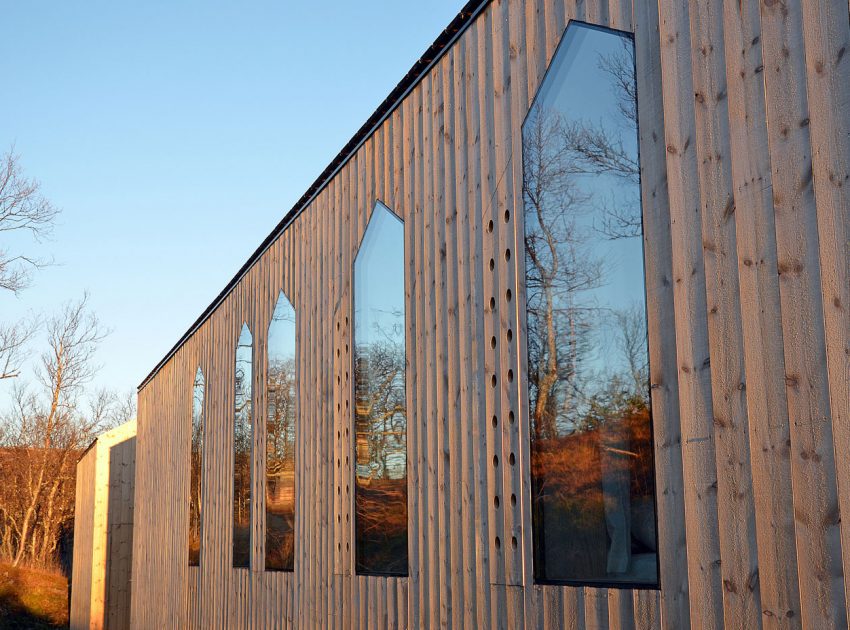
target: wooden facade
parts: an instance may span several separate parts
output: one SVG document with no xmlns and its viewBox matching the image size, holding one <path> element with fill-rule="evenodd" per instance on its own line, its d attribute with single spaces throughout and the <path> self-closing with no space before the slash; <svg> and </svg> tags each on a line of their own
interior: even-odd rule
<svg viewBox="0 0 850 630">
<path fill-rule="evenodd" d="M 74 630 L 124 630 L 130 627 L 130 574 L 132 559 L 136 431 L 137 421 L 130 421 L 103 434 L 94 442 L 77 464 L 73 568 L 71 584 L 70 628 Z"/>
<path fill-rule="evenodd" d="M 215 307 L 140 388 L 132 586 L 133 628 L 350 627 L 671 628 L 846 628 L 850 569 L 850 502 L 850 53 L 848 0 L 758 1 L 496 0 L 471 4 L 476 15 L 245 271 Z M 633 590 L 539 585 L 532 578 L 528 405 L 525 364 L 521 125 L 568 21 L 578 20 L 635 33 L 649 337 L 656 468 L 660 590 Z M 351 468 L 336 463 L 351 451 L 350 327 L 352 262 L 377 199 L 405 221 L 409 512 L 409 578 L 356 576 L 352 565 Z M 234 348 L 243 321 L 255 335 L 255 409 L 264 410 L 264 352 L 270 314 L 282 289 L 299 313 L 295 572 L 262 572 L 263 458 L 255 458 L 252 569 L 230 567 Z M 201 568 L 187 566 L 188 496 L 192 382 L 199 365 L 207 384 Z M 264 423 L 255 421 L 254 451 L 262 452 Z M 493 497 L 517 497 L 497 508 Z"/>
</svg>

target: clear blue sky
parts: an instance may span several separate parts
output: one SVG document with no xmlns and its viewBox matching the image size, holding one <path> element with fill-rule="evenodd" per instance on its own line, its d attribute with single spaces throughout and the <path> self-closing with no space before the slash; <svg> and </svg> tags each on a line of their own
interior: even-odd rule
<svg viewBox="0 0 850 630">
<path fill-rule="evenodd" d="M 5 0 L 0 21 L 0 152 L 14 142 L 26 173 L 41 180 L 44 193 L 63 210 L 52 241 L 33 249 L 54 255 L 59 264 L 36 275 L 35 285 L 18 298 L 0 294 L 0 318 L 10 319 L 30 311 L 50 311 L 88 290 L 93 308 L 113 332 L 103 344 L 97 359 L 104 366 L 95 384 L 119 390 L 133 389 L 176 341 L 460 9 L 465 0 L 284 2 L 154 1 L 130 3 L 90 1 L 74 3 Z M 8 403 L 8 385 L 0 385 L 0 407 Z"/>
</svg>

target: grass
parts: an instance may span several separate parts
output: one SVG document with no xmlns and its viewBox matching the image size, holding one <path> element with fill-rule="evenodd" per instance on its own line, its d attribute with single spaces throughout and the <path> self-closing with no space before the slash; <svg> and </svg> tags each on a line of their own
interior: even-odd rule
<svg viewBox="0 0 850 630">
<path fill-rule="evenodd" d="M 20 567 L 15 568 L 8 564 L 0 563 L 0 629 L 51 629 L 68 627 L 68 579 L 59 573 Z"/>
</svg>

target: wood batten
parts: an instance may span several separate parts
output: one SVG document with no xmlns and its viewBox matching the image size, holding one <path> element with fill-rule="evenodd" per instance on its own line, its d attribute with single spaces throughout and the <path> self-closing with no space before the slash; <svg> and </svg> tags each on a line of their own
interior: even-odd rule
<svg viewBox="0 0 850 630">
<path fill-rule="evenodd" d="M 831 411 L 840 509 L 846 514 L 850 513 L 850 420 L 847 403 L 850 399 L 850 117 L 847 112 L 850 107 L 850 82 L 846 79 L 850 69 L 850 19 L 847 5 L 841 1 L 818 0 L 803 3 L 802 20 L 805 49 L 807 100 L 812 153 L 813 184 L 816 197 L 820 272 Z M 846 550 L 850 543 L 850 523 L 841 522 L 842 548 Z M 844 551 L 843 575 L 850 575 L 850 555 Z M 845 605 L 850 606 L 850 592 L 845 578 Z"/>
<path fill-rule="evenodd" d="M 798 627 L 801 622 L 794 531 L 789 443 L 788 411 L 784 391 L 784 358 L 781 346 L 782 339 L 770 164 L 765 119 L 764 70 L 758 4 L 750 2 L 739 5 L 724 4 L 724 31 L 728 100 L 732 190 L 737 254 L 747 401 L 761 602 L 765 626 L 773 626 L 782 618 L 787 627 Z"/>
</svg>

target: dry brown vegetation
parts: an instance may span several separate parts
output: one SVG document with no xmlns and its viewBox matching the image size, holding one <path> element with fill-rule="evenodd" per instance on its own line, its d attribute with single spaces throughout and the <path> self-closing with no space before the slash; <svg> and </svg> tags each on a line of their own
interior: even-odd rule
<svg viewBox="0 0 850 630">
<path fill-rule="evenodd" d="M 46 323 L 47 347 L 36 369 L 36 387 L 17 384 L 13 391 L 12 408 L 0 416 L 0 447 L 4 448 L 0 468 L 4 482 L 0 487 L 0 555 L 16 566 L 24 562 L 34 566 L 46 567 L 55 566 L 60 541 L 73 527 L 76 463 L 81 453 L 103 429 L 128 419 L 134 412 L 132 401 L 120 406 L 113 394 L 101 393 L 85 404 L 85 387 L 95 372 L 93 357 L 97 345 L 104 335 L 97 318 L 88 310 L 85 299 L 68 305 Z"/>
<path fill-rule="evenodd" d="M 537 551 L 546 554 L 551 579 L 562 569 L 569 569 L 561 578 L 585 575 L 607 575 L 606 564 L 609 542 L 606 528 L 605 484 L 621 480 L 629 486 L 629 505 L 633 547 L 652 553 L 655 549 L 653 466 L 651 424 L 647 407 L 639 403 L 623 410 L 623 414 L 589 429 L 554 438 L 532 441 L 533 506 L 537 523 L 545 523 L 547 534 L 544 548 Z"/>
<path fill-rule="evenodd" d="M 28 629 L 33 630 L 59 628 L 66 628 L 68 624 L 68 580 L 60 573 L 24 567 L 14 567 L 8 564 L 0 564 L 0 628 L 9 629 Z"/>
</svg>

